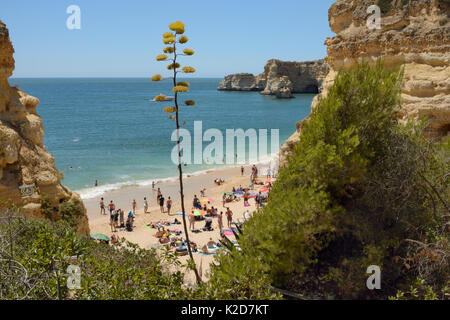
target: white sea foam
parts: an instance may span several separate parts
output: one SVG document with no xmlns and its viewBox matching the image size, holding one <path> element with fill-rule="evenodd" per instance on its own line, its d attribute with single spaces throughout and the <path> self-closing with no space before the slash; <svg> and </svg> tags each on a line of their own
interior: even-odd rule
<svg viewBox="0 0 450 320">
<path fill-rule="evenodd" d="M 173 177 L 157 178 L 144 180 L 130 181 L 126 181 L 117 183 L 107 184 L 96 187 L 84 188 L 76 191 L 83 200 L 95 198 L 100 196 L 108 192 L 132 186 L 144 187 L 151 186 L 153 182 L 160 184 L 166 182 L 176 182 L 179 176 L 171 176 Z M 278 153 L 275 154 L 269 155 L 256 161 L 249 160 L 245 165 L 254 164 L 260 167 L 260 174 L 266 174 L 268 170 L 278 170 Z M 237 164 L 226 166 L 220 165 L 197 171 L 190 173 L 184 173 L 183 178 L 202 175 L 214 171 L 241 166 Z M 129 177 L 127 176 L 123 176 L 122 178 Z"/>
</svg>

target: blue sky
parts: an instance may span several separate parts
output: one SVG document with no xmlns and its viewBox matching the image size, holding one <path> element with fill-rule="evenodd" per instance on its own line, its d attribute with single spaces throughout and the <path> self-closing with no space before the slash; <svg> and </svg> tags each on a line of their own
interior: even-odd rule
<svg viewBox="0 0 450 320">
<path fill-rule="evenodd" d="M 185 46 L 196 51 L 195 56 L 183 58 L 182 64 L 188 64 L 197 68 L 197 77 L 222 77 L 227 74 L 240 72 L 261 73 L 266 61 L 273 58 L 291 61 L 302 61 L 323 58 L 326 54 L 325 39 L 333 35 L 328 24 L 328 9 L 335 0 L 281 0 L 277 1 L 231 0 L 190 0 L 180 1 L 128 0 L 124 1 L 88 0 L 0 0 L 0 19 L 8 26 L 15 51 L 16 68 L 13 77 L 145 77 L 161 71 L 165 67 L 153 59 L 164 47 L 161 34 L 168 31 L 168 24 L 177 20 L 183 21 L 186 26 L 186 34 L 190 40 Z M 74 4 L 81 8 L 81 30 L 68 30 L 65 22 L 69 16 L 66 12 L 67 7 Z"/>
</svg>

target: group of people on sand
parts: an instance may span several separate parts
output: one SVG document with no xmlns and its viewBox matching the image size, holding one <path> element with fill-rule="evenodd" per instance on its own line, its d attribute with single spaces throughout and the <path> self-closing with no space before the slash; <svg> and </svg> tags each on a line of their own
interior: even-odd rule
<svg viewBox="0 0 450 320">
<path fill-rule="evenodd" d="M 133 224 L 135 216 L 135 200 L 133 200 L 133 210 L 129 212 L 125 223 L 125 215 L 124 211 L 120 208 L 116 209 L 116 205 L 114 203 L 112 199 L 108 205 L 108 209 L 110 216 L 110 222 L 111 232 L 115 232 L 119 229 L 127 229 L 127 231 L 133 231 Z M 100 206 L 101 214 L 106 216 L 106 208 L 103 196 L 100 201 Z"/>
<path fill-rule="evenodd" d="M 199 200 L 196 195 L 194 195 L 193 204 L 193 209 L 189 212 L 188 216 L 189 224 L 189 230 L 196 232 L 195 223 L 197 219 L 195 215 L 195 209 L 203 210 L 205 213 L 205 217 L 210 218 L 217 217 L 219 232 L 221 237 L 223 237 L 223 229 L 224 225 L 223 222 L 223 218 L 224 212 L 219 210 L 212 205 L 209 209 L 206 203 L 202 206 Z M 227 228 L 231 228 L 233 220 L 233 213 L 228 206 L 226 208 L 225 215 L 227 218 Z"/>
<path fill-rule="evenodd" d="M 215 180 L 214 178 L 214 183 L 219 186 L 222 185 L 225 181 L 224 179 L 220 178 L 216 178 Z"/>
<path fill-rule="evenodd" d="M 167 211 L 168 215 L 170 215 L 172 206 L 172 200 L 170 196 L 168 197 L 167 202 L 161 192 L 160 188 L 158 188 L 157 191 L 157 203 L 159 204 L 161 213 L 165 213 L 164 206 L 166 204 Z"/>
</svg>

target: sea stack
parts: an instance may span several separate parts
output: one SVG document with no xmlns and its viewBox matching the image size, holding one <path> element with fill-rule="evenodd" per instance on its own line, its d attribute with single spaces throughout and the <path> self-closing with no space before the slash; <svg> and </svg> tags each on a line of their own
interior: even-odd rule
<svg viewBox="0 0 450 320">
<path fill-rule="evenodd" d="M 228 75 L 224 79 L 219 85 L 218 90 L 231 91 L 259 91 L 263 94 L 268 95 L 274 95 L 279 98 L 292 98 L 294 93 L 319 93 L 322 88 L 322 83 L 328 72 L 328 64 L 324 59 L 306 62 L 293 62 L 283 61 L 275 59 L 271 59 L 266 64 L 264 68 L 264 72 L 257 76 L 252 74 L 244 73 Z"/>
<path fill-rule="evenodd" d="M 0 20 L 0 201 L 0 209 L 12 205 L 21 208 L 20 212 L 30 217 L 48 217 L 41 211 L 41 200 L 43 195 L 49 200 L 50 210 L 55 212 L 54 220 L 60 218 L 56 213 L 60 205 L 65 202 L 72 202 L 80 209 L 75 218 L 77 225 L 78 233 L 89 234 L 89 227 L 85 209 L 78 195 L 61 184 L 62 173 L 56 169 L 54 158 L 46 150 L 43 142 L 44 132 L 41 118 L 35 110 L 39 103 L 38 99 L 27 94 L 15 87 L 11 87 L 7 80 L 12 74 L 16 64 L 13 57 L 14 50 L 6 26 Z"/>
</svg>

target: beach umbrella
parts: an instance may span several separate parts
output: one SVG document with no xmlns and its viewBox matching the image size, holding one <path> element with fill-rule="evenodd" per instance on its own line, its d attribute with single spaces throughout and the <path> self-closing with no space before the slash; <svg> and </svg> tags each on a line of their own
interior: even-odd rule
<svg viewBox="0 0 450 320">
<path fill-rule="evenodd" d="M 107 235 L 99 233 L 95 233 L 97 234 L 90 234 L 91 238 L 98 240 L 103 240 L 108 241 L 112 240 Z"/>
<path fill-rule="evenodd" d="M 239 190 L 234 192 L 236 193 L 234 194 L 244 194 L 244 192 Z"/>
<path fill-rule="evenodd" d="M 199 201 L 203 203 L 206 202 L 214 202 L 214 199 L 208 198 L 203 198 Z"/>
</svg>

